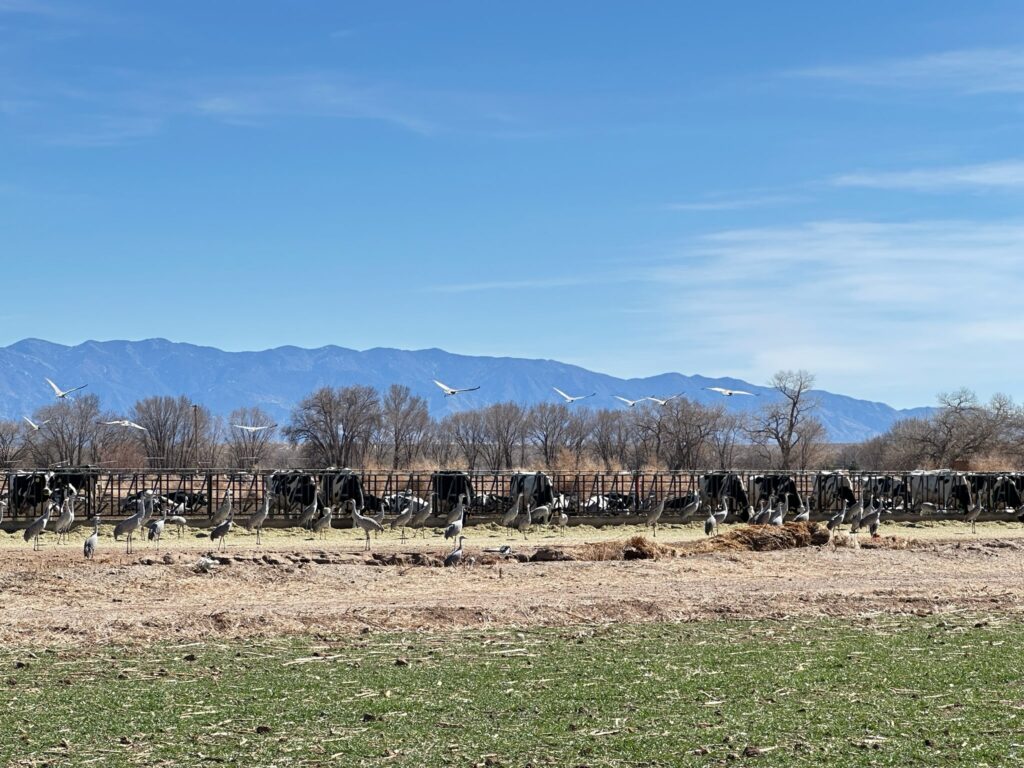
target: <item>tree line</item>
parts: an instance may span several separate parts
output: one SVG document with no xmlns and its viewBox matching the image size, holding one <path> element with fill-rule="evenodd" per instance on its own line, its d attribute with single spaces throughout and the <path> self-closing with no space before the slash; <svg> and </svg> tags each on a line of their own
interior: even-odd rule
<svg viewBox="0 0 1024 768">
<path fill-rule="evenodd" d="M 286 425 L 255 432 L 236 427 L 272 424 L 270 416 L 256 406 L 236 409 L 225 420 L 185 397 L 153 396 L 138 401 L 125 415 L 104 410 L 95 394 L 60 400 L 35 411 L 31 426 L 25 421 L 0 421 L 0 465 L 5 467 L 71 465 L 167 468 L 196 467 L 357 467 L 375 469 L 434 469 L 505 470 L 519 468 L 546 468 L 556 470 L 683 470 L 704 468 L 797 469 L 866 468 L 895 470 L 995 462 L 1006 468 L 1020 464 L 1024 413 L 1003 395 L 983 404 L 968 389 L 941 395 L 934 415 L 897 422 L 886 434 L 855 445 L 830 445 L 812 392 L 815 377 L 806 371 L 779 371 L 769 382 L 775 394 L 750 413 L 730 412 L 724 402 L 710 406 L 679 397 L 660 405 L 648 400 L 631 408 L 595 409 L 554 402 L 526 406 L 508 401 L 431 418 L 426 400 L 397 383 L 382 393 L 369 386 L 324 387 L 306 396 L 295 406 Z M 144 429 L 102 423 L 126 418 Z"/>
</svg>

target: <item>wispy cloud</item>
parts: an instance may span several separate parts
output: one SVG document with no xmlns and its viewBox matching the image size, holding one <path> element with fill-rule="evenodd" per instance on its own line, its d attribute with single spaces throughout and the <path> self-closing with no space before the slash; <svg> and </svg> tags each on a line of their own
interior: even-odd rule
<svg viewBox="0 0 1024 768">
<path fill-rule="evenodd" d="M 90 117 L 80 121 L 73 127 L 58 131 L 41 134 L 41 139 L 50 145 L 70 147 L 114 147 L 136 142 L 154 136 L 160 132 L 163 123 L 160 119 L 152 116 L 132 116 L 114 115 L 108 116 Z"/>
<path fill-rule="evenodd" d="M 534 289 L 556 289 L 634 280 L 640 278 L 623 274 L 582 274 L 562 277 L 545 277 L 533 279 L 501 280 L 445 284 L 439 284 L 427 287 L 428 291 L 438 293 L 473 293 L 495 291 Z"/>
<path fill-rule="evenodd" d="M 932 90 L 949 90 L 964 93 L 1011 93 L 1024 92 L 1024 48 L 981 48 L 949 51 L 913 57 L 879 60 L 858 64 L 816 67 L 798 70 L 790 74 L 802 77 L 889 88 Z"/>
<path fill-rule="evenodd" d="M 970 383 L 970 371 L 1004 357 L 1006 343 L 1024 343 L 1024 323 L 1005 323 L 1006 310 L 1024 291 L 1024 222 L 993 223 L 973 221 L 922 221 L 898 224 L 858 221 L 819 221 L 800 226 L 728 230 L 701 237 L 676 256 L 674 263 L 650 269 L 648 276 L 663 312 L 653 317 L 649 336 L 667 348 L 685 348 L 695 370 L 730 372 L 760 382 L 780 368 L 803 367 L 821 374 L 821 383 L 839 391 L 858 391 L 857 376 L 888 382 L 896 398 L 905 400 L 927 380 L 933 391 Z"/>
<path fill-rule="evenodd" d="M 862 187 L 880 189 L 906 189 L 936 192 L 967 189 L 1024 189 L 1024 161 L 1011 160 L 983 164 L 952 166 L 901 171 L 873 171 L 845 174 L 832 179 L 832 185 L 843 187 Z"/>
<path fill-rule="evenodd" d="M 664 209 L 683 212 L 707 212 L 740 210 L 798 203 L 806 199 L 795 195 L 785 195 L 777 194 L 759 196 L 702 200 L 665 204 Z"/>
</svg>

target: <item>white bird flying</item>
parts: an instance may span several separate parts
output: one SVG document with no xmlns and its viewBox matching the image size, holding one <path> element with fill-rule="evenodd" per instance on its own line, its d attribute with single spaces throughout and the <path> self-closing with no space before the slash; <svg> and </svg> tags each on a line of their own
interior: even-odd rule
<svg viewBox="0 0 1024 768">
<path fill-rule="evenodd" d="M 595 396 L 596 393 L 580 396 L 570 396 L 563 391 L 556 387 L 551 387 L 555 392 L 563 398 L 566 404 L 570 404 L 579 400 L 580 400 Z"/>
<path fill-rule="evenodd" d="M 136 423 L 126 419 L 121 420 L 105 421 L 102 424 L 109 425 L 113 425 L 127 427 L 142 431 L 148 431 L 148 429 Z"/>
<path fill-rule="evenodd" d="M 278 424 L 271 424 L 267 425 L 255 426 L 232 424 L 233 427 L 239 429 L 252 433 L 258 432 L 263 430 L 276 428 Z"/>
<path fill-rule="evenodd" d="M 38 431 L 41 427 L 49 422 L 49 420 L 42 421 L 37 424 L 30 419 L 26 416 L 23 416 L 24 421 L 27 423 L 32 431 Z"/>
<path fill-rule="evenodd" d="M 53 381 L 48 378 L 44 377 L 44 380 L 50 385 L 58 399 L 64 398 L 68 395 L 76 391 L 84 388 L 89 385 L 82 385 L 66 390 L 61 390 Z"/>
<path fill-rule="evenodd" d="M 631 400 L 614 394 L 614 398 L 619 400 L 631 408 L 648 398 L 642 398 L 635 400 Z"/>
<path fill-rule="evenodd" d="M 715 392 L 728 397 L 736 395 L 759 396 L 759 393 L 755 393 L 739 390 L 735 390 L 719 387 L 703 387 L 703 389 Z"/>
<path fill-rule="evenodd" d="M 451 396 L 480 389 L 480 387 L 478 386 L 460 389 L 452 388 L 437 380 L 432 381 L 443 391 L 445 396 Z"/>
<path fill-rule="evenodd" d="M 645 399 L 653 402 L 660 406 L 664 406 L 669 402 L 681 396 L 680 394 L 676 394 L 663 399 L 652 396 L 649 396 Z"/>
</svg>

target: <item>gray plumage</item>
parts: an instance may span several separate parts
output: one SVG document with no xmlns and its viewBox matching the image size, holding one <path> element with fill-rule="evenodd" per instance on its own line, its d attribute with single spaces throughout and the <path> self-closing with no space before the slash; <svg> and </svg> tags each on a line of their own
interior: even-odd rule
<svg viewBox="0 0 1024 768">
<path fill-rule="evenodd" d="M 460 518 L 450 523 L 446 528 L 444 532 L 444 537 L 446 540 L 450 538 L 454 539 L 460 535 L 464 526 L 465 516 L 465 510 L 463 507 L 463 513 Z"/>
<path fill-rule="evenodd" d="M 698 512 L 702 504 L 701 498 L 698 496 L 697 497 L 685 505 L 683 507 L 680 511 L 680 518 L 682 522 L 687 522 L 692 516 Z"/>
<path fill-rule="evenodd" d="M 369 551 L 371 547 L 370 535 L 371 531 L 382 531 L 383 527 L 372 518 L 359 513 L 354 500 L 347 501 L 353 521 L 353 527 L 357 527 L 363 530 L 365 534 L 365 544 L 364 551 Z"/>
<path fill-rule="evenodd" d="M 227 521 L 232 514 L 233 510 L 233 491 L 229 487 L 225 492 L 223 500 L 216 511 L 211 521 L 211 525 L 215 528 Z"/>
<path fill-rule="evenodd" d="M 426 506 L 424 507 L 416 513 L 411 522 L 411 527 L 415 528 L 423 529 L 427 520 L 433 513 L 433 495 L 431 495 L 427 502 Z"/>
<path fill-rule="evenodd" d="M 297 523 L 300 527 L 305 528 L 309 527 L 314 519 L 318 516 L 319 502 L 319 498 L 315 495 L 312 503 L 304 507 L 297 521 Z"/>
<path fill-rule="evenodd" d="M 44 507 L 43 514 L 37 518 L 24 529 L 23 537 L 25 542 L 33 541 L 33 550 L 40 549 L 39 537 L 45 529 L 50 519 L 51 511 L 55 506 L 52 502 L 47 501 Z"/>
<path fill-rule="evenodd" d="M 98 542 L 98 534 L 100 519 L 98 514 L 94 519 L 94 526 L 92 534 L 85 540 L 83 547 L 83 554 L 86 559 L 93 559 Z"/>
<path fill-rule="evenodd" d="M 826 526 L 829 531 L 833 531 L 844 522 L 848 507 L 848 502 L 844 501 L 842 509 L 831 516 Z"/>
<path fill-rule="evenodd" d="M 233 511 L 230 511 L 226 520 L 214 527 L 210 534 L 211 542 L 220 540 L 220 544 L 219 548 L 226 548 L 226 538 L 233 526 Z"/>
<path fill-rule="evenodd" d="M 61 507 L 61 514 L 55 525 L 55 531 L 57 534 L 57 543 L 59 544 L 63 538 L 66 543 L 69 538 L 69 533 L 75 518 L 74 510 L 73 493 L 65 499 Z"/>
<path fill-rule="evenodd" d="M 646 526 L 650 527 L 653 526 L 653 534 L 655 538 L 657 534 L 657 525 L 663 513 L 666 502 L 666 498 L 662 498 L 658 503 L 648 514 L 646 521 Z"/>
<path fill-rule="evenodd" d="M 972 534 L 976 533 L 976 522 L 982 510 L 982 506 L 980 501 L 969 508 L 965 516 L 965 522 L 970 522 Z"/>
<path fill-rule="evenodd" d="M 704 531 L 706 536 L 710 536 L 715 530 L 717 526 L 717 519 L 713 513 L 706 518 L 704 525 Z"/>
<path fill-rule="evenodd" d="M 463 543 L 465 539 L 465 536 L 460 536 L 457 548 L 447 555 L 444 561 L 444 567 L 452 567 L 457 565 L 461 562 L 463 555 Z"/>
<path fill-rule="evenodd" d="M 446 518 L 446 525 L 449 525 L 464 517 L 465 509 L 465 494 L 459 494 L 457 502 Z"/>
<path fill-rule="evenodd" d="M 524 540 L 528 538 L 528 532 L 532 524 L 532 510 L 527 506 L 517 520 L 517 529 L 524 535 Z"/>
<path fill-rule="evenodd" d="M 768 521 L 768 524 L 774 526 L 782 526 L 784 522 L 786 510 L 786 504 L 785 500 L 781 500 L 776 506 Z"/>
<path fill-rule="evenodd" d="M 125 535 L 127 539 L 126 546 L 126 554 L 131 554 L 132 550 L 132 540 L 134 532 L 141 526 L 146 513 L 145 506 L 141 498 L 137 504 L 137 512 L 128 518 L 120 521 L 115 525 L 114 532 L 114 537 L 115 541 L 119 540 L 120 536 Z"/>
<path fill-rule="evenodd" d="M 316 519 L 312 525 L 312 529 L 321 539 L 326 538 L 328 532 L 332 526 L 333 511 L 331 507 L 326 507 L 321 516 Z"/>
<path fill-rule="evenodd" d="M 523 493 L 517 494 L 515 502 L 513 504 L 504 514 L 501 521 L 502 526 L 512 528 L 522 509 Z"/>
<path fill-rule="evenodd" d="M 259 509 L 254 512 L 248 519 L 246 523 L 246 528 L 250 531 L 256 530 L 256 542 L 258 546 L 261 542 L 261 534 L 262 528 L 269 514 L 271 503 L 271 499 L 270 495 L 265 495 L 262 503 Z"/>
</svg>

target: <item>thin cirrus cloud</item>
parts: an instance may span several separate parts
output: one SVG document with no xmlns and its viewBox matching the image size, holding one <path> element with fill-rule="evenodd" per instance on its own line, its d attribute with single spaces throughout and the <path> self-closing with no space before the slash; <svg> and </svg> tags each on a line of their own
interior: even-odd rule
<svg viewBox="0 0 1024 768">
<path fill-rule="evenodd" d="M 776 195 L 700 200 L 671 203 L 664 205 L 665 210 L 684 212 L 706 212 L 742 210 L 803 202 L 805 198 L 794 195 Z"/>
<path fill-rule="evenodd" d="M 1000 162 L 898 171 L 871 171 L 852 173 L 834 177 L 831 182 L 834 186 L 933 192 L 964 190 L 1009 190 L 1024 189 L 1024 161 L 1013 160 Z"/>
<path fill-rule="evenodd" d="M 947 51 L 911 57 L 884 59 L 857 64 L 806 68 L 790 72 L 793 76 L 877 87 L 925 90 L 947 90 L 968 94 L 1024 92 L 1024 48 L 979 48 Z"/>
<path fill-rule="evenodd" d="M 1024 222 L 988 222 L 952 220 L 893 223 L 862 221 L 818 221 L 797 226 L 725 230 L 698 238 L 673 261 L 646 273 L 665 310 L 649 333 L 662 344 L 686 347 L 695 369 L 728 371 L 752 381 L 764 380 L 779 368 L 806 368 L 819 374 L 819 385 L 840 390 L 850 376 L 859 377 L 853 389 L 881 398 L 919 405 L 923 380 L 935 392 L 969 383 L 996 388 L 1013 386 L 1012 380 L 1000 381 L 998 371 L 986 380 L 977 373 L 991 370 L 991 361 L 1004 358 L 1006 343 L 1024 343 L 1024 323 L 1005 324 L 1006 306 L 990 297 L 1015 297 L 1024 292 Z"/>
</svg>

